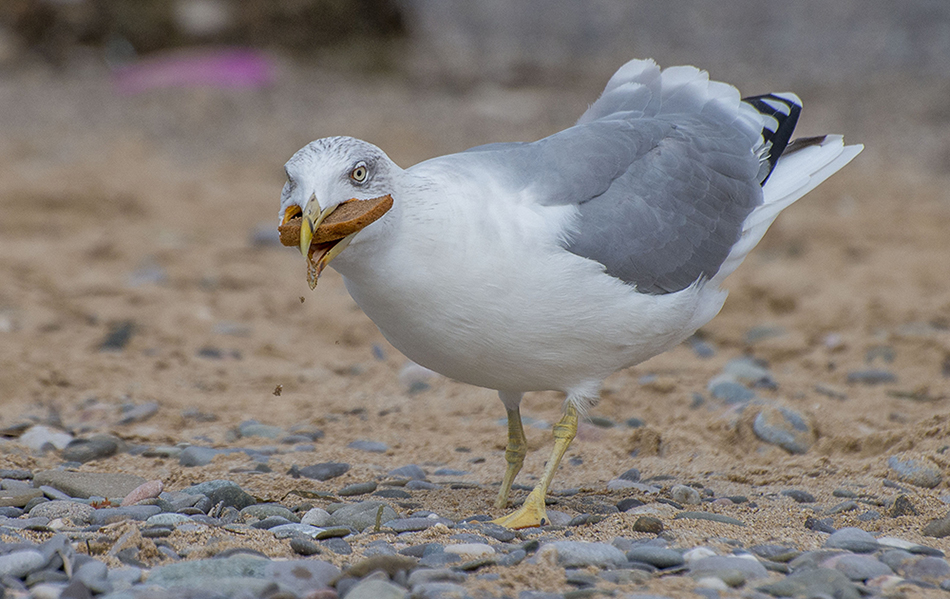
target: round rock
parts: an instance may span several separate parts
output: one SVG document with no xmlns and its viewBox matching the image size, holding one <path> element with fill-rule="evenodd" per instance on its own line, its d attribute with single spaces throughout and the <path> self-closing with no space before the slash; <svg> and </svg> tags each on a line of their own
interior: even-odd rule
<svg viewBox="0 0 950 599">
<path fill-rule="evenodd" d="M 872 553 L 881 547 L 873 536 L 864 530 L 852 527 L 845 527 L 831 534 L 825 543 L 825 547 L 843 549 L 857 553 Z"/>
<path fill-rule="evenodd" d="M 628 563 L 625 554 L 614 546 L 604 543 L 573 541 L 557 541 L 543 545 L 537 554 L 541 555 L 553 553 L 559 565 L 568 568 L 575 568 L 591 566 L 596 566 L 602 568 L 618 568 L 623 567 Z"/>
<path fill-rule="evenodd" d="M 91 505 L 75 501 L 54 500 L 39 504 L 32 508 L 29 513 L 30 517 L 45 517 L 50 519 L 63 518 L 71 521 L 75 524 L 88 525 L 91 521 L 92 515 L 95 510 Z"/>
<path fill-rule="evenodd" d="M 916 486 L 930 489 L 936 487 L 942 482 L 943 476 L 939 468 L 932 462 L 923 457 L 905 453 L 889 457 L 887 462 L 888 466 L 898 480 Z"/>
<path fill-rule="evenodd" d="M 782 406 L 764 406 L 753 421 L 753 431 L 761 440 L 780 447 L 793 454 L 802 454 L 808 451 L 815 441 L 815 433 L 805 417 L 796 411 Z"/>
</svg>

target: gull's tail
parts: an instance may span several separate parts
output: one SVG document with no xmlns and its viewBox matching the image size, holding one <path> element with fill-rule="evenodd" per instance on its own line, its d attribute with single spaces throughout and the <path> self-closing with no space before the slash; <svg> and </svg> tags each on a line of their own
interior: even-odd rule
<svg viewBox="0 0 950 599">
<path fill-rule="evenodd" d="M 778 156 L 763 185 L 764 201 L 745 219 L 739 241 L 735 244 L 717 273 L 709 282 L 717 288 L 722 280 L 736 269 L 749 252 L 756 246 L 780 212 L 813 189 L 847 164 L 863 150 L 863 145 L 845 145 L 841 135 L 827 135 L 818 137 L 797 139 L 789 143 Z M 772 148 L 776 147 L 773 139 Z"/>
</svg>

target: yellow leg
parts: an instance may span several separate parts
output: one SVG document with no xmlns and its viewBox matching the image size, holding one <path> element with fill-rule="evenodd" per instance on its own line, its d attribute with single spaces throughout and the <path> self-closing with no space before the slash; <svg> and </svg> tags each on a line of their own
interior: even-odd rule
<svg viewBox="0 0 950 599">
<path fill-rule="evenodd" d="M 554 434 L 555 442 L 553 452 L 538 483 L 525 500 L 521 508 L 508 515 L 492 521 L 505 527 L 517 529 L 544 525 L 548 523 L 545 506 L 545 497 L 560 462 L 577 432 L 578 420 L 576 409 L 568 403 L 563 417 L 554 427 Z"/>
<path fill-rule="evenodd" d="M 527 444 L 519 409 L 507 409 L 508 427 L 508 442 L 505 454 L 507 465 L 506 470 L 495 506 L 497 510 L 506 506 L 513 481 L 521 469 L 527 452 Z"/>
</svg>

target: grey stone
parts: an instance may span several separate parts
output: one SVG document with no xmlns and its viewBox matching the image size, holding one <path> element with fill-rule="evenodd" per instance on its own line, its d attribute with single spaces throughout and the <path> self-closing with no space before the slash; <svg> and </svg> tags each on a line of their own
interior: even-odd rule
<svg viewBox="0 0 950 599">
<path fill-rule="evenodd" d="M 302 537 L 293 536 L 290 540 L 290 547 L 296 554 L 304 556 L 310 556 L 322 553 L 322 550 L 319 545 Z"/>
<path fill-rule="evenodd" d="M 466 574 L 449 569 L 416 569 L 409 574 L 408 581 L 409 588 L 412 588 L 420 584 L 435 582 L 452 582 L 457 583 L 466 581 Z"/>
<path fill-rule="evenodd" d="M 343 538 L 336 537 L 330 538 L 321 541 L 321 547 L 328 549 L 338 555 L 350 555 L 352 552 L 352 547 Z"/>
<path fill-rule="evenodd" d="M 75 501 L 54 500 L 39 504 L 32 508 L 29 513 L 30 517 L 45 517 L 51 519 L 61 518 L 69 520 L 75 524 L 80 525 L 86 525 L 90 523 L 92 515 L 95 510 L 91 505 Z"/>
<path fill-rule="evenodd" d="M 881 547 L 875 538 L 864 530 L 852 527 L 847 527 L 839 530 L 830 535 L 826 541 L 824 547 L 831 548 L 844 549 L 856 553 L 870 553 L 875 551 Z"/>
<path fill-rule="evenodd" d="M 330 588 L 341 572 L 339 568 L 327 562 L 314 559 L 299 559 L 290 561 L 269 561 L 264 570 L 264 578 L 277 582 L 282 589 L 289 590 L 297 595 L 302 597 L 313 591 Z"/>
<path fill-rule="evenodd" d="M 692 561 L 689 565 L 689 571 L 693 576 L 700 577 L 708 575 L 718 577 L 731 586 L 738 586 L 747 580 L 751 580 L 768 577 L 768 570 L 756 559 L 752 558 L 729 556 L 712 556 Z M 734 577 L 735 572 L 741 573 L 741 577 Z M 736 584 L 730 581 L 742 579 Z"/>
<path fill-rule="evenodd" d="M 15 507 L 20 508 L 24 507 L 32 501 L 43 496 L 43 490 L 27 486 L 25 487 L 0 490 L 0 507 Z"/>
<path fill-rule="evenodd" d="M 766 442 L 780 447 L 793 454 L 802 454 L 807 452 L 813 444 L 815 439 L 815 433 L 805 417 L 796 411 L 782 406 L 763 406 L 753 422 L 753 430 L 760 439 Z"/>
<path fill-rule="evenodd" d="M 707 512 L 682 511 L 675 514 L 673 519 L 694 519 L 711 521 L 738 526 L 745 526 L 745 523 L 737 519 L 725 515 Z"/>
<path fill-rule="evenodd" d="M 860 599 L 861 594 L 856 586 L 842 573 L 837 570 L 822 568 L 815 568 L 806 570 L 794 572 L 785 578 L 777 582 L 758 587 L 757 590 L 779 597 L 833 597 L 837 599 Z"/>
<path fill-rule="evenodd" d="M 151 526 L 175 526 L 182 523 L 192 521 L 190 517 L 184 514 L 176 513 L 157 513 L 157 514 L 150 516 L 146 519 L 146 525 Z"/>
<path fill-rule="evenodd" d="M 442 489 L 441 485 L 427 481 L 423 480 L 409 480 L 404 487 L 405 489 L 410 490 L 433 490 Z"/>
<path fill-rule="evenodd" d="M 824 515 L 835 515 L 848 512 L 853 511 L 859 508 L 859 504 L 852 500 L 847 500 L 834 505 L 822 511 Z"/>
<path fill-rule="evenodd" d="M 356 440 L 347 445 L 348 448 L 373 453 L 385 453 L 390 447 L 385 443 L 367 440 Z"/>
<path fill-rule="evenodd" d="M 256 504 L 256 499 L 255 499 L 236 485 L 228 485 L 216 489 L 208 494 L 209 498 L 214 505 L 221 503 L 227 507 L 233 507 L 239 511 L 249 506 Z"/>
<path fill-rule="evenodd" d="M 889 575 L 893 574 L 892 569 L 886 564 L 872 557 L 861 555 L 845 555 L 834 560 L 834 568 L 845 574 L 850 580 L 862 582 L 868 579 L 878 576 Z"/>
<path fill-rule="evenodd" d="M 420 466 L 413 464 L 411 465 L 404 466 L 391 470 L 388 474 L 389 477 L 415 480 L 426 480 L 426 473 Z"/>
<path fill-rule="evenodd" d="M 435 524 L 440 520 L 421 517 L 412 517 L 410 518 L 399 518 L 386 522 L 383 526 L 392 530 L 397 533 L 421 531 L 427 529 Z"/>
<path fill-rule="evenodd" d="M 921 557 L 903 566 L 902 573 L 905 577 L 933 583 L 938 583 L 946 579 L 950 578 L 950 565 L 945 559 L 936 557 Z"/>
<path fill-rule="evenodd" d="M 244 507 L 241 511 L 241 515 L 262 519 L 273 516 L 279 516 L 291 522 L 299 522 L 300 520 L 294 512 L 282 505 L 275 503 L 262 503 Z"/>
<path fill-rule="evenodd" d="M 707 387 L 711 395 L 715 398 L 723 401 L 728 404 L 746 403 L 756 398 L 756 394 L 742 384 L 732 380 L 718 380 L 714 378 Z"/>
<path fill-rule="evenodd" d="M 375 579 L 368 579 L 358 583 L 349 590 L 345 595 L 347 599 L 404 599 L 408 596 L 408 592 L 402 587 L 386 581 Z"/>
<path fill-rule="evenodd" d="M 277 426 L 262 424 L 255 421 L 248 421 L 240 423 L 238 430 L 241 437 L 260 437 L 270 439 L 276 439 L 284 433 L 283 429 Z"/>
<path fill-rule="evenodd" d="M 331 516 L 327 511 L 320 508 L 313 508 L 308 510 L 300 520 L 300 524 L 304 524 L 319 527 L 323 527 L 328 525 Z"/>
<path fill-rule="evenodd" d="M 897 378 L 895 374 L 887 370 L 879 369 L 867 369 L 865 370 L 858 370 L 849 372 L 847 376 L 847 382 L 851 384 L 858 384 L 873 385 L 896 382 Z"/>
<path fill-rule="evenodd" d="M 441 568 L 453 564 L 463 561 L 459 555 L 443 552 L 436 552 L 424 555 L 419 562 L 419 567 L 434 568 Z"/>
<path fill-rule="evenodd" d="M 604 543 L 573 541 L 557 541 L 542 545 L 539 554 L 553 553 L 559 565 L 568 568 L 595 566 L 603 568 L 617 568 L 626 566 L 627 560 L 623 552 L 611 545 Z"/>
<path fill-rule="evenodd" d="M 82 498 L 87 498 L 95 496 L 110 498 L 122 498 L 147 481 L 141 477 L 128 474 L 118 473 L 76 472 L 54 470 L 37 472 L 34 477 L 34 485 L 39 487 L 46 485 L 59 490 L 71 497 Z"/>
<path fill-rule="evenodd" d="M 367 482 L 354 483 L 341 488 L 337 493 L 340 497 L 356 496 L 374 492 L 377 488 L 377 483 L 374 481 L 365 481 Z"/>
<path fill-rule="evenodd" d="M 749 551 L 762 558 L 774 562 L 785 563 L 790 561 L 799 556 L 802 552 L 794 548 L 781 545 L 762 544 L 750 547 Z"/>
<path fill-rule="evenodd" d="M 632 526 L 632 531 L 653 534 L 658 534 L 665 530 L 661 520 L 654 517 L 648 516 L 639 516 Z"/>
<path fill-rule="evenodd" d="M 902 482 L 929 489 L 937 486 L 943 481 L 943 476 L 939 468 L 933 463 L 922 457 L 904 453 L 888 457 L 888 467 L 896 474 L 896 478 Z"/>
<path fill-rule="evenodd" d="M 94 558 L 80 565 L 75 572 L 74 576 L 78 579 L 91 591 L 97 594 L 107 593 L 112 590 L 112 585 L 107 578 L 108 570 L 107 566 Z"/>
<path fill-rule="evenodd" d="M 626 553 L 627 560 L 642 562 L 650 564 L 659 568 L 666 568 L 679 566 L 685 563 L 682 554 L 678 551 L 662 547 L 645 544 L 632 546 Z"/>
<path fill-rule="evenodd" d="M 622 480 L 626 480 L 632 482 L 639 482 L 641 477 L 640 471 L 636 468 L 631 468 L 619 475 L 617 478 Z"/>
<path fill-rule="evenodd" d="M 179 465 L 185 467 L 192 467 L 205 466 L 211 463 L 216 455 L 222 452 L 215 448 L 199 446 L 190 446 L 183 449 L 179 454 Z"/>
<path fill-rule="evenodd" d="M 145 521 L 150 517 L 161 512 L 160 506 L 146 505 L 131 506 L 112 508 L 101 508 L 96 510 L 91 514 L 90 519 L 91 524 L 98 525 L 103 525 L 126 520 L 130 520 Z"/>
<path fill-rule="evenodd" d="M 301 523 L 288 523 L 270 528 L 269 531 L 274 534 L 276 538 L 280 539 L 285 538 L 291 538 L 303 536 L 315 539 L 320 533 L 324 532 L 325 529 Z"/>
<path fill-rule="evenodd" d="M 427 583 L 423 583 L 413 587 L 411 597 L 413 599 L 463 599 L 468 597 L 464 587 L 458 584 L 450 582 L 431 582 Z"/>
<path fill-rule="evenodd" d="M 817 499 L 811 494 L 803 490 L 791 489 L 781 491 L 781 495 L 789 497 L 798 503 L 814 503 Z"/>
<path fill-rule="evenodd" d="M 149 401 L 142 404 L 136 405 L 127 410 L 124 410 L 117 424 L 124 425 L 145 421 L 157 413 L 159 409 L 159 404 L 154 401 Z"/>
<path fill-rule="evenodd" d="M 122 444 L 121 440 L 109 435 L 95 435 L 85 439 L 75 439 L 63 450 L 61 455 L 64 460 L 85 463 L 95 460 L 105 458 L 114 455 L 119 451 Z"/>
<path fill-rule="evenodd" d="M 43 567 L 47 563 L 47 559 L 40 551 L 33 549 L 25 549 L 27 550 L 14 551 L 0 556 L 0 578 L 8 577 L 19 578 L 23 578 L 28 574 Z"/>
<path fill-rule="evenodd" d="M 263 578 L 270 560 L 254 557 L 238 556 L 221 559 L 216 558 L 185 561 L 153 568 L 148 577 L 147 582 L 151 585 L 170 587 L 189 586 L 193 582 L 201 580 L 218 580 L 226 578 Z"/>
<path fill-rule="evenodd" d="M 722 372 L 735 378 L 743 382 L 756 386 L 762 386 L 768 388 L 774 388 L 778 387 L 770 370 L 751 357 L 741 356 L 728 361 L 722 368 Z"/>
<path fill-rule="evenodd" d="M 940 538 L 950 536 L 950 516 L 932 520 L 924 526 L 921 532 L 922 535 L 931 537 Z"/>
<path fill-rule="evenodd" d="M 702 499 L 699 492 L 695 489 L 686 485 L 674 485 L 670 491 L 670 495 L 673 500 L 681 504 L 692 505 L 699 505 L 702 501 Z"/>
<path fill-rule="evenodd" d="M 382 509 L 380 524 L 393 520 L 398 517 L 395 511 L 387 503 L 376 501 L 366 501 L 358 503 L 346 505 L 334 511 L 327 525 L 334 526 L 345 526 L 360 531 L 375 525 L 380 508 Z"/>
<path fill-rule="evenodd" d="M 226 486 L 233 486 L 237 487 L 238 485 L 232 481 L 224 479 L 217 479 L 213 480 L 207 481 L 184 488 L 181 492 L 188 495 L 203 495 L 207 496 L 219 489 Z"/>
<path fill-rule="evenodd" d="M 350 469 L 350 465 L 346 463 L 330 462 L 325 462 L 299 468 L 295 466 L 291 468 L 289 474 L 295 477 L 301 476 L 312 479 L 324 481 L 343 475 Z"/>
</svg>

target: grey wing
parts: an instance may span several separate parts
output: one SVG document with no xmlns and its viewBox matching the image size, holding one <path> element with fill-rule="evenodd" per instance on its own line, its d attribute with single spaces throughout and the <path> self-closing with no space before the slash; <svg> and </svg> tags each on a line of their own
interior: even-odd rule
<svg viewBox="0 0 950 599">
<path fill-rule="evenodd" d="M 785 145 L 797 118 L 796 109 L 763 114 L 779 103 L 794 104 L 786 98 L 769 96 L 767 107 L 741 101 L 735 88 L 708 80 L 705 74 L 691 67 L 677 67 L 660 72 L 653 62 L 637 61 L 624 66 L 611 81 L 603 95 L 572 128 L 530 144 L 493 144 L 471 150 L 480 160 L 490 160 L 500 172 L 508 173 L 510 185 L 520 185 L 543 205 L 576 204 L 579 216 L 565 246 L 568 251 L 601 263 L 607 273 L 633 285 L 642 293 L 661 294 L 682 290 L 698 280 L 714 276 L 741 235 L 744 220 L 763 200 L 762 184 Z M 772 137 L 784 138 L 772 148 Z"/>
<path fill-rule="evenodd" d="M 679 291 L 701 278 L 713 277 L 740 236 L 744 220 L 762 201 L 762 190 L 757 179 L 760 163 L 743 137 L 700 122 L 682 122 L 650 127 L 659 131 L 602 193 L 578 202 L 577 227 L 566 248 L 573 253 L 600 262 L 609 274 L 636 286 L 639 292 L 657 294 Z"/>
</svg>

